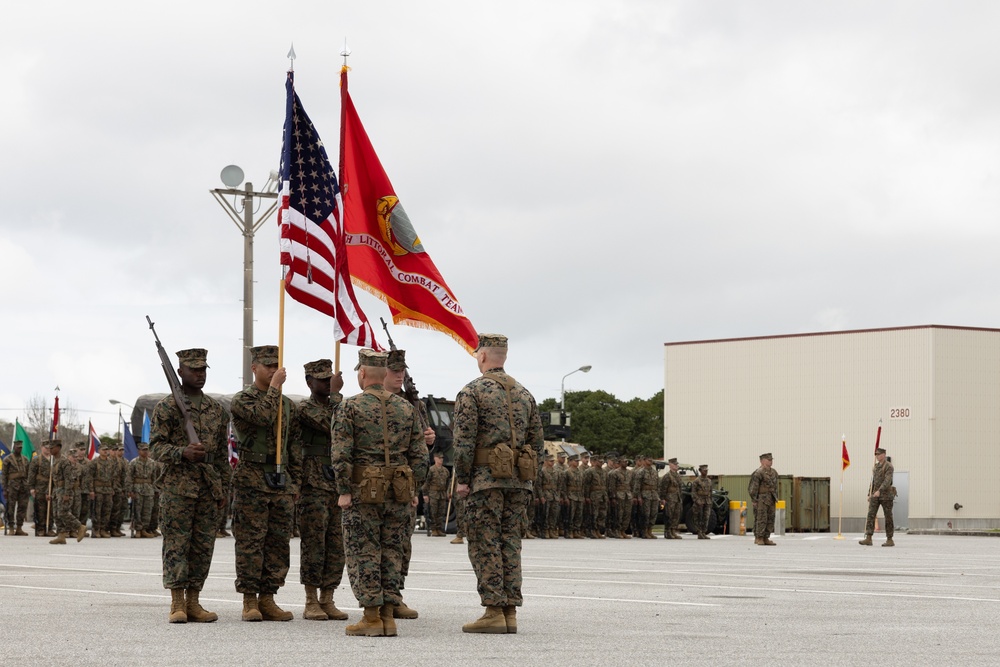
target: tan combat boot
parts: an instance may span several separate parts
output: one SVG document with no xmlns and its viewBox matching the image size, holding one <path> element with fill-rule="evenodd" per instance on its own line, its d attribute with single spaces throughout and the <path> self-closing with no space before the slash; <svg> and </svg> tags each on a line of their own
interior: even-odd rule
<svg viewBox="0 0 1000 667">
<path fill-rule="evenodd" d="M 674 531 L 672 533 L 672 539 L 683 539 L 683 538 L 678 532 Z"/>
<path fill-rule="evenodd" d="M 449 542 L 452 544 L 463 544 L 464 542 L 463 537 L 459 536 L 457 536 Z"/>
<path fill-rule="evenodd" d="M 200 605 L 199 598 L 200 591 L 196 589 L 190 588 L 186 590 L 186 605 L 185 610 L 189 621 L 199 623 L 208 623 L 218 621 L 218 616 L 216 613 L 207 611 Z"/>
<path fill-rule="evenodd" d="M 383 604 L 379 609 L 379 613 L 383 626 L 384 632 L 384 636 L 397 636 L 397 630 L 394 618 L 396 605 L 390 604 Z"/>
<path fill-rule="evenodd" d="M 27 536 L 28 534 L 23 530 L 21 526 L 17 526 L 16 531 L 15 529 L 14 535 L 19 536 Z"/>
<path fill-rule="evenodd" d="M 769 538 L 765 538 L 763 542 L 764 546 L 776 546 L 776 543 Z"/>
<path fill-rule="evenodd" d="M 105 538 L 111 538 L 112 536 L 110 531 L 106 530 L 102 530 L 100 533 L 100 537 Z"/>
<path fill-rule="evenodd" d="M 59 533 L 55 538 L 49 541 L 50 544 L 66 544 L 66 533 Z"/>
<path fill-rule="evenodd" d="M 303 618 L 307 620 L 319 620 L 324 621 L 330 619 L 326 613 L 321 607 L 317 598 L 317 590 L 315 586 L 305 585 L 306 601 Z"/>
<path fill-rule="evenodd" d="M 763 538 L 757 537 L 755 537 L 754 544 L 763 546 L 764 542 Z"/>
<path fill-rule="evenodd" d="M 871 538 L 873 537 L 869 534 L 866 534 L 864 539 L 860 540 L 859 543 L 861 545 L 870 546 L 873 544 Z"/>
<path fill-rule="evenodd" d="M 516 613 L 517 607 L 513 605 L 508 605 L 503 608 L 503 613 L 508 634 L 517 634 L 517 624 Z"/>
<path fill-rule="evenodd" d="M 169 617 L 169 623 L 186 623 L 188 619 L 186 611 L 185 593 L 184 589 L 171 589 L 171 605 Z"/>
<path fill-rule="evenodd" d="M 409 608 L 402 600 L 398 605 L 394 605 L 393 614 L 394 618 L 407 620 L 418 619 L 418 613 L 415 609 Z"/>
<path fill-rule="evenodd" d="M 273 599 L 273 594 L 259 594 L 258 607 L 264 621 L 290 621 L 294 617 L 293 613 L 284 610 L 277 606 Z"/>
<path fill-rule="evenodd" d="M 319 605 L 326 614 L 329 619 L 334 620 L 347 620 L 349 615 L 335 606 L 333 599 L 334 589 L 320 589 Z"/>
<path fill-rule="evenodd" d="M 259 609 L 257 595 L 252 593 L 244 593 L 243 600 L 243 604 L 242 621 L 256 622 L 264 620 Z"/>
<path fill-rule="evenodd" d="M 884 547 L 893 547 L 894 545 L 893 539 L 889 536 L 884 543 L 881 545 Z"/>
<path fill-rule="evenodd" d="M 504 614 L 504 608 L 497 606 L 487 606 L 483 615 L 477 621 L 463 625 L 462 632 L 469 633 L 507 634 L 507 625 Z"/>
<path fill-rule="evenodd" d="M 345 634 L 349 636 L 366 636 L 368 637 L 385 635 L 383 623 L 379 607 L 365 607 L 363 616 L 358 623 L 346 626 L 345 630 Z"/>
<path fill-rule="evenodd" d="M 87 530 L 85 525 L 81 525 L 76 532 L 75 536 L 77 541 L 78 542 L 82 541 L 87 534 Z"/>
</svg>

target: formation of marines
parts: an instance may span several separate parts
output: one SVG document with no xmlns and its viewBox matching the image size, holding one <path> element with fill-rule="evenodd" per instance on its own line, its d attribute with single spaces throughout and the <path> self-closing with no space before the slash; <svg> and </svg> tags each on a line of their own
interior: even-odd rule
<svg viewBox="0 0 1000 667">
<path fill-rule="evenodd" d="M 286 581 L 295 514 L 301 534 L 300 581 L 305 590 L 306 620 L 348 620 L 332 599 L 346 569 L 363 616 L 344 630 L 348 636 L 397 636 L 396 619 L 418 617 L 402 600 L 419 497 L 422 493 L 432 536 L 445 536 L 450 503 L 459 508 L 457 544 L 465 534 L 484 614 L 461 628 L 468 633 L 516 634 L 517 608 L 522 605 L 521 538 L 651 538 L 659 508 L 664 508 L 664 538 L 675 539 L 683 505 L 677 458 L 668 459 L 666 473 L 660 478 L 650 456 L 638 456 L 632 469 L 622 455 L 575 455 L 544 455 L 541 423 L 534 397 L 504 370 L 508 344 L 505 335 L 482 334 L 475 355 L 481 375 L 458 393 L 454 416 L 455 471 L 450 475 L 439 453 L 428 467 L 428 448 L 435 440 L 421 403 L 412 404 L 402 391 L 406 352 L 361 350 L 356 368 L 360 394 L 343 398 L 344 379 L 327 358 L 303 365 L 311 396 L 297 405 L 281 393 L 286 377 L 275 345 L 251 348 L 253 384 L 232 398 L 232 424 L 241 455 L 234 471 L 228 458 L 227 412 L 205 393 L 207 350 L 195 348 L 176 353 L 187 423 L 172 394 L 154 408 L 149 445 L 141 444 L 138 458 L 126 464 L 115 445 L 106 445 L 98 458 L 87 462 L 84 443 L 77 443 L 65 457 L 60 439 L 43 444 L 42 455 L 26 461 L 19 440 L 4 462 L 2 482 L 8 498 L 6 519 L 14 534 L 23 536 L 28 497 L 35 498 L 36 535 L 53 537 L 52 544 L 84 539 L 90 504 L 93 537 L 120 536 L 123 507 L 132 500 L 134 537 L 162 536 L 163 587 L 171 592 L 169 623 L 214 622 L 219 617 L 199 604 L 232 487 L 237 591 L 243 594 L 243 621 L 290 621 L 293 615 L 277 606 L 273 597 Z M 779 479 L 770 453 L 762 454 L 748 489 L 755 511 L 755 545 L 771 546 Z M 877 449 L 864 545 L 870 545 L 877 508 L 884 508 L 887 546 L 892 546 L 893 469 L 883 449 Z M 693 505 L 688 527 L 707 540 L 713 486 L 705 464 L 690 486 Z"/>
</svg>

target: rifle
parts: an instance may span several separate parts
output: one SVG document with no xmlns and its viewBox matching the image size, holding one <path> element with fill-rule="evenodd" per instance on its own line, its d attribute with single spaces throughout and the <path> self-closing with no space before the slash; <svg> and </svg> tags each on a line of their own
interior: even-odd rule
<svg viewBox="0 0 1000 667">
<path fill-rule="evenodd" d="M 154 328 L 154 324 L 147 314 L 146 319 L 153 334 L 163 370 L 170 388 L 177 407 L 181 415 L 189 445 L 200 443 L 200 438 L 195 430 L 189 414 L 180 383 L 172 364 Z"/>
<path fill-rule="evenodd" d="M 404 369 L 403 391 L 405 396 L 411 403 L 415 405 L 419 398 L 418 392 L 414 382 L 408 371 Z M 380 317 L 380 321 L 387 336 L 392 351 L 396 351 L 397 349 L 388 330 L 386 321 Z"/>
</svg>

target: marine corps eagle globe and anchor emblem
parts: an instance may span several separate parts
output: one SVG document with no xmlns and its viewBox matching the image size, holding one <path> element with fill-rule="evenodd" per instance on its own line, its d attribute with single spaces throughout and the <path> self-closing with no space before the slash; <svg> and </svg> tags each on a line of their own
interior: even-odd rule
<svg viewBox="0 0 1000 667">
<path fill-rule="evenodd" d="M 424 249 L 418 236 L 402 206 L 396 196 L 390 195 L 379 199 L 376 205 L 377 216 L 380 229 L 383 238 L 392 248 L 394 255 L 399 256 L 411 253 L 425 253 Z"/>
</svg>

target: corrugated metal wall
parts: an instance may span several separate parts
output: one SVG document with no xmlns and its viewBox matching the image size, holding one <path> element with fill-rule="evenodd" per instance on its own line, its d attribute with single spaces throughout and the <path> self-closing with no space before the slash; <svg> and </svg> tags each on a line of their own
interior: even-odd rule
<svg viewBox="0 0 1000 667">
<path fill-rule="evenodd" d="M 684 463 L 708 463 L 713 474 L 747 474 L 757 467 L 759 453 L 771 451 L 780 474 L 831 478 L 831 522 L 836 532 L 840 498 L 841 436 L 845 435 L 852 463 L 844 474 L 843 516 L 864 518 L 878 419 L 883 425 L 881 441 L 898 471 L 909 471 L 909 525 L 930 525 L 932 521 L 988 519 L 1000 516 L 1000 486 L 993 481 L 1000 453 L 994 443 L 1000 430 L 1000 331 L 933 327 L 912 328 L 671 344 L 665 345 L 665 457 L 678 456 Z M 952 508 L 956 501 L 965 506 L 958 512 Z"/>
</svg>

